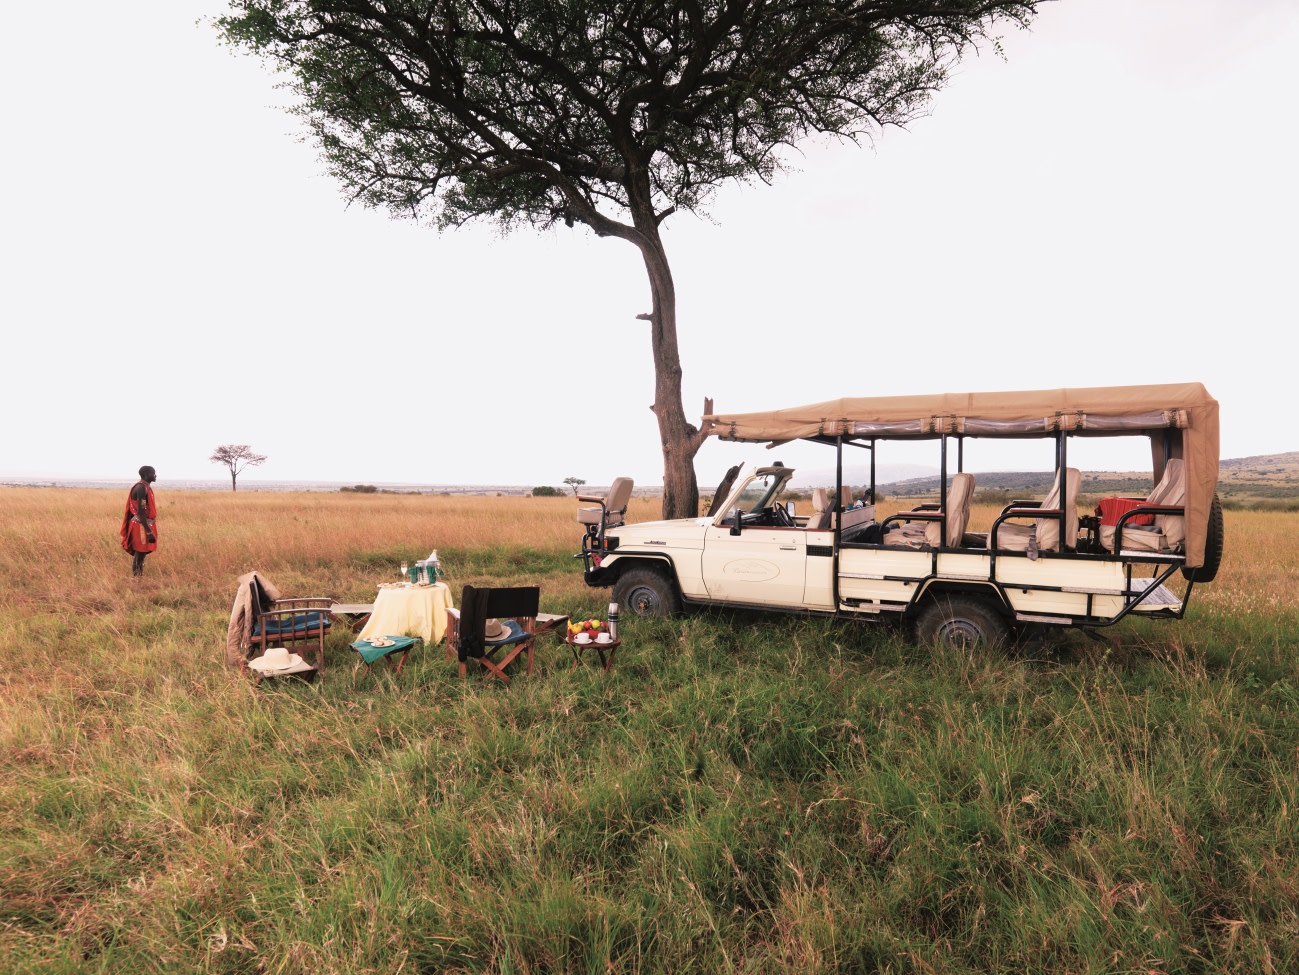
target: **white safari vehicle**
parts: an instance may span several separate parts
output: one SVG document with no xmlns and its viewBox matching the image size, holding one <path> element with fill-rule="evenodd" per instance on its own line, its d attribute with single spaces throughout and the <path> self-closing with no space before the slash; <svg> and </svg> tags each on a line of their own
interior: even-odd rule
<svg viewBox="0 0 1299 975">
<path fill-rule="evenodd" d="M 744 472 L 709 517 L 627 524 L 623 519 L 633 485 L 620 477 L 604 498 L 581 498 L 599 506 L 579 509 L 585 582 L 592 587 L 611 587 L 624 615 L 670 615 L 690 606 L 722 606 L 909 624 L 918 642 L 989 646 L 1039 627 L 1078 627 L 1091 634 L 1130 617 L 1183 619 L 1196 584 L 1214 580 L 1223 552 L 1223 516 L 1217 494 L 1219 405 L 1199 383 L 1157 385 L 844 399 L 763 413 L 704 416 L 705 429 L 724 440 L 778 445 L 799 439 L 824 444 L 835 456 L 835 483 L 814 491 L 809 514 L 780 499 L 795 470 L 775 464 Z M 1055 470 L 1054 486 L 1044 498 L 1008 503 L 984 533 L 966 530 L 975 477 L 963 470 L 966 447 L 983 438 L 1040 439 Z M 1078 511 L 1082 476 L 1069 457 L 1077 438 L 1142 437 L 1150 444 L 1150 492 L 1141 498 L 1103 498 L 1085 513 Z M 938 502 L 876 519 L 875 465 L 897 441 L 931 441 L 942 477 Z"/>
</svg>

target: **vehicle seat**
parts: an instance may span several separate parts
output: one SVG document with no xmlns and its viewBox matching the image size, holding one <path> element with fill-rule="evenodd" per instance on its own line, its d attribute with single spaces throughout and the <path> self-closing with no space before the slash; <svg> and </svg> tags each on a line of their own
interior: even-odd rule
<svg viewBox="0 0 1299 975">
<path fill-rule="evenodd" d="M 961 546 L 969 520 L 970 506 L 974 490 L 975 480 L 973 474 L 962 472 L 954 475 L 948 490 L 945 533 L 943 527 L 942 511 L 915 511 L 896 516 L 902 519 L 910 517 L 915 520 L 903 521 L 899 527 L 885 532 L 882 538 L 884 545 L 918 548 L 923 547 L 936 548 L 943 539 L 947 548 L 957 548 Z"/>
<path fill-rule="evenodd" d="M 1123 525 L 1121 538 L 1123 550 L 1154 552 L 1172 551 L 1182 547 L 1185 535 L 1185 519 L 1183 515 L 1161 514 L 1154 516 L 1154 525 L 1139 525 L 1128 521 Z M 1182 506 L 1185 502 L 1185 475 L 1184 462 L 1179 458 L 1168 459 L 1161 480 L 1145 500 L 1149 505 Z M 1100 542 L 1107 551 L 1114 552 L 1117 525 L 1100 525 Z"/>
<path fill-rule="evenodd" d="M 1032 517 L 1033 508 L 1027 507 L 1018 508 L 1008 507 L 999 516 L 989 535 L 989 545 L 997 550 L 1031 552 L 1034 544 L 1038 552 L 1059 552 L 1061 547 L 1060 524 L 1058 518 L 1036 518 L 1032 524 L 1021 524 L 1002 520 L 1008 517 Z M 1064 472 L 1064 502 L 1061 506 L 1061 473 L 1058 471 L 1051 490 L 1038 507 L 1044 510 L 1056 510 L 1062 507 L 1065 515 L 1065 536 L 1070 543 L 1067 548 L 1076 548 L 1078 533 L 1077 499 L 1081 483 L 1081 472 L 1075 468 L 1067 468 Z"/>
<path fill-rule="evenodd" d="M 840 497 L 840 505 L 842 509 L 842 525 L 845 533 L 854 528 L 874 521 L 875 513 L 875 504 L 862 504 L 854 505 L 850 486 L 841 486 Z M 831 520 L 831 525 L 835 524 L 836 513 Z"/>
<path fill-rule="evenodd" d="M 829 508 L 829 492 L 826 488 L 817 487 L 812 490 L 812 499 L 813 513 L 809 516 L 805 527 L 809 530 L 823 530 L 831 527 L 831 512 Z"/>
<path fill-rule="evenodd" d="M 604 529 L 623 525 L 633 488 L 633 479 L 625 477 L 619 477 L 614 480 L 607 494 L 602 497 L 588 496 L 579 496 L 577 500 L 585 502 L 596 502 L 599 506 L 578 509 L 577 517 L 578 522 L 589 527 L 590 532 L 602 534 Z"/>
</svg>

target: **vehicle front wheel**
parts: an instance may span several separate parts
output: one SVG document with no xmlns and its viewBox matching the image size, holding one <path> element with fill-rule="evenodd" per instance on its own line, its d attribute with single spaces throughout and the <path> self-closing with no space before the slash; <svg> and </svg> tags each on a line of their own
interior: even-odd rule
<svg viewBox="0 0 1299 975">
<path fill-rule="evenodd" d="M 681 610 L 681 599 L 675 583 L 662 572 L 651 568 L 633 568 L 623 573 L 613 587 L 613 601 L 618 603 L 621 613 L 626 616 L 645 617 L 666 617 L 677 615 Z"/>
<path fill-rule="evenodd" d="M 916 619 L 915 630 L 916 641 L 923 646 L 938 646 L 959 650 L 994 649 L 1005 643 L 1010 631 L 1004 619 L 987 600 L 969 596 L 941 594 L 928 600 Z"/>
</svg>

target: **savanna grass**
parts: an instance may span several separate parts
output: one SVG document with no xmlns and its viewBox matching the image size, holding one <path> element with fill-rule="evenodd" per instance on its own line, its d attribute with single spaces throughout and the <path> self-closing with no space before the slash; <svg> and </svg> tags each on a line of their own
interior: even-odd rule
<svg viewBox="0 0 1299 975">
<path fill-rule="evenodd" d="M 624 624 L 625 642 L 612 672 L 574 666 L 560 643 L 542 646 L 536 673 L 505 686 L 459 675 L 437 647 L 413 656 L 401 675 L 358 673 L 344 633 L 331 635 L 328 668 L 315 685 L 255 687 L 224 672 L 220 662 L 235 576 L 255 566 L 289 593 L 367 600 L 398 563 L 437 548 L 453 583 L 539 583 L 545 610 L 599 615 L 609 595 L 581 583 L 572 499 L 161 493 L 162 545 L 137 585 L 115 539 L 121 499 L 110 492 L 7 490 L 0 528 L 0 635 L 10 652 L 0 683 L 0 970 L 8 972 L 1289 972 L 1299 969 L 1299 860 L 1296 856 L 1299 743 L 1294 515 L 1230 511 L 1227 563 L 1181 624 L 1127 623 L 1104 645 L 1076 636 L 1034 648 L 974 656 L 916 648 L 885 628 L 759 615 L 708 613 Z"/>
</svg>

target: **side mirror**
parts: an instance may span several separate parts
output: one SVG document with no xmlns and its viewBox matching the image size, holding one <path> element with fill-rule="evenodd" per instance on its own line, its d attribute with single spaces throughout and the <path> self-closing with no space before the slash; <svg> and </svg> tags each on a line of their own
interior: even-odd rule
<svg viewBox="0 0 1299 975">
<path fill-rule="evenodd" d="M 787 513 L 791 521 L 795 520 L 796 514 L 796 506 L 793 500 L 786 501 L 786 507 Z"/>
<path fill-rule="evenodd" d="M 742 511 L 738 506 L 732 510 L 731 517 L 730 535 L 737 536 L 741 534 Z"/>
</svg>

